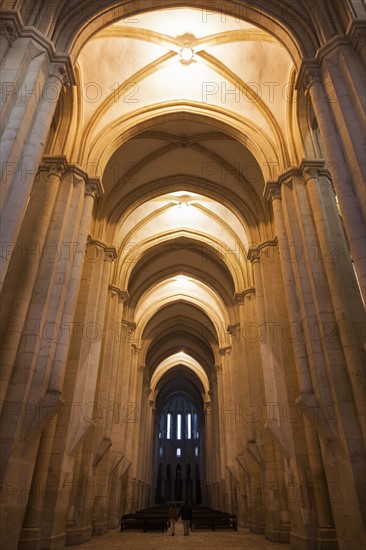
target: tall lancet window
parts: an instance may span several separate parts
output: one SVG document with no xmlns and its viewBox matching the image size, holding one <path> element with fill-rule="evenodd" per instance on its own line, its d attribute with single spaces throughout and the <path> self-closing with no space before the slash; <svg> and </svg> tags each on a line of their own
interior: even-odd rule
<svg viewBox="0 0 366 550">
<path fill-rule="evenodd" d="M 169 413 L 167 415 L 167 439 L 171 439 L 172 437 L 172 415 L 173 414 Z"/>
<path fill-rule="evenodd" d="M 182 416 L 181 414 L 177 414 L 177 438 L 179 441 L 182 437 Z"/>
<path fill-rule="evenodd" d="M 186 416 L 186 427 L 187 439 L 189 439 L 189 441 L 192 437 L 192 417 L 191 413 L 188 413 Z"/>
</svg>

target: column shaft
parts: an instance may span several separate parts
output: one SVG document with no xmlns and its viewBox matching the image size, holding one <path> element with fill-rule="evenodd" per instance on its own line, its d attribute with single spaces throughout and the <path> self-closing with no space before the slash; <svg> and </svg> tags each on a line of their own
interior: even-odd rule
<svg viewBox="0 0 366 550">
<path fill-rule="evenodd" d="M 15 246 L 24 217 L 28 199 L 30 195 L 36 171 L 39 164 L 45 142 L 48 134 L 52 119 L 63 84 L 60 76 L 50 75 L 44 87 L 48 89 L 50 94 L 52 89 L 52 101 L 50 97 L 42 97 L 35 115 L 32 127 L 32 131 L 33 139 L 27 141 L 21 158 L 17 164 L 17 170 L 13 178 L 9 179 L 9 191 L 2 215 L 1 226 L 1 240 L 2 246 Z M 8 268 L 10 259 L 9 254 L 6 258 L 2 258 L 0 276 L 0 286 L 2 288 Z"/>
<path fill-rule="evenodd" d="M 296 288 L 291 263 L 284 258 L 283 251 L 288 250 L 288 242 L 281 204 L 280 196 L 277 194 L 272 201 L 276 231 L 280 252 L 280 259 L 282 272 L 284 283 L 284 289 L 286 297 L 287 308 L 290 322 L 300 329 L 302 325 L 299 306 L 296 292 Z M 312 385 L 305 345 L 299 338 L 295 338 L 293 344 L 296 363 L 296 367 L 300 393 L 312 392 Z"/>
<path fill-rule="evenodd" d="M 322 83 L 317 79 L 311 81 L 309 89 L 312 103 L 322 137 L 328 164 L 344 221 L 349 244 L 364 300 L 366 300 L 366 253 L 364 243 L 365 229 L 358 201 L 353 189 L 350 173 L 343 159 L 341 142 L 329 105 L 328 99 L 325 93 Z"/>
<path fill-rule="evenodd" d="M 96 192 L 94 184 L 88 184 L 85 196 L 82 215 L 79 229 L 77 246 L 74 252 L 72 269 L 63 311 L 62 319 L 61 323 L 63 327 L 68 327 L 72 330 L 83 269 L 85 252 L 94 203 Z M 48 391 L 51 392 L 61 393 L 64 381 L 67 357 L 70 343 L 70 333 L 64 329 L 58 342 L 49 382 Z"/>
<path fill-rule="evenodd" d="M 4 288 L 4 297 L 2 301 L 1 316 L 5 326 L 5 331 L 2 355 L 2 362 L 0 392 L 2 404 L 5 397 L 26 317 L 41 259 L 48 229 L 56 200 L 64 164 L 62 159 L 55 158 L 52 164 L 44 165 L 39 174 L 38 179 L 33 190 L 27 213 L 11 263 L 11 271 Z"/>
</svg>

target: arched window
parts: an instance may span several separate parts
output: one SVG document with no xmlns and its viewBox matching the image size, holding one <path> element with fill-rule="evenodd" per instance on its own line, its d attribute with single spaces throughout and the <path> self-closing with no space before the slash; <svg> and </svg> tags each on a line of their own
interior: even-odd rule
<svg viewBox="0 0 366 550">
<path fill-rule="evenodd" d="M 199 437 L 198 424 L 198 417 L 197 413 L 194 413 L 193 418 L 193 424 L 194 438 L 198 438 Z"/>
<path fill-rule="evenodd" d="M 182 437 L 182 415 L 178 413 L 177 416 L 177 438 L 179 441 Z"/>
<path fill-rule="evenodd" d="M 177 448 L 176 452 L 176 456 L 179 457 L 181 457 L 181 448 Z"/>
<path fill-rule="evenodd" d="M 195 448 L 195 457 L 198 457 L 199 453 L 199 450 L 197 445 Z"/>
<path fill-rule="evenodd" d="M 188 413 L 186 416 L 186 427 L 187 439 L 191 439 L 192 437 L 192 417 L 191 413 Z"/>
<path fill-rule="evenodd" d="M 167 439 L 171 439 L 172 437 L 172 415 L 173 414 L 169 413 L 167 415 Z"/>
</svg>

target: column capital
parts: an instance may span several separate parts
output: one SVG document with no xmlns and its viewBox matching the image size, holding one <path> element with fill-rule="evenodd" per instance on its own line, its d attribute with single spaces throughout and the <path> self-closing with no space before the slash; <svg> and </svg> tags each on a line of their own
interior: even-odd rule
<svg viewBox="0 0 366 550">
<path fill-rule="evenodd" d="M 32 26 L 23 26 L 19 37 L 29 38 L 35 42 L 42 49 L 47 52 L 51 64 L 49 74 L 59 79 L 63 85 L 70 86 L 76 85 L 76 78 L 72 60 L 68 53 L 56 51 L 54 43 L 38 29 Z"/>
<path fill-rule="evenodd" d="M 52 63 L 49 71 L 50 76 L 55 76 L 60 79 L 63 85 L 68 86 L 75 86 L 77 82 L 74 70 L 72 61 L 69 54 L 56 52 L 51 56 Z"/>
<path fill-rule="evenodd" d="M 281 184 L 280 182 L 268 181 L 265 185 L 265 189 L 263 195 L 265 200 L 269 202 L 269 201 L 273 201 L 277 199 L 281 201 Z"/>
<path fill-rule="evenodd" d="M 91 235 L 89 235 L 87 240 L 87 244 L 90 246 L 96 246 L 96 247 L 101 249 L 104 251 L 107 247 L 107 245 L 101 241 L 97 240 L 98 239 L 93 239 Z"/>
<path fill-rule="evenodd" d="M 250 287 L 239 293 L 235 293 L 234 296 L 234 300 L 238 306 L 245 304 L 244 303 L 244 299 L 245 297 L 249 297 L 253 294 L 255 294 L 255 289 L 254 287 Z"/>
<path fill-rule="evenodd" d="M 135 343 L 132 343 L 131 346 L 131 350 L 132 350 L 134 354 L 138 355 L 140 353 L 141 349 L 142 348 Z"/>
<path fill-rule="evenodd" d="M 204 413 L 205 411 L 208 415 L 211 411 L 212 405 L 212 402 L 208 400 L 204 402 Z"/>
<path fill-rule="evenodd" d="M 299 168 L 299 170 L 305 182 L 310 178 L 315 178 L 322 174 L 322 175 L 327 174 L 330 179 L 330 173 L 326 168 L 325 161 L 321 159 L 317 160 L 307 159 L 303 159 Z"/>
<path fill-rule="evenodd" d="M 235 323 L 237 324 L 229 325 L 228 324 L 227 331 L 231 336 L 236 336 L 238 330 L 240 330 L 240 323 Z"/>
<path fill-rule="evenodd" d="M 94 198 L 96 198 L 102 195 L 104 191 L 102 183 L 100 179 L 101 178 L 88 178 L 85 184 L 85 195 L 88 195 Z"/>
<path fill-rule="evenodd" d="M 66 156 L 62 155 L 57 156 L 49 155 L 44 155 L 42 161 L 42 162 L 39 168 L 39 172 L 47 172 L 47 175 L 55 175 L 61 179 L 62 175 L 64 174 L 68 167 Z"/>
<path fill-rule="evenodd" d="M 65 63 L 60 61 L 56 62 L 55 61 L 50 64 L 48 76 L 51 77 L 55 78 L 59 80 L 62 86 L 66 85 L 64 86 L 70 85 L 68 75 L 66 70 Z"/>
<path fill-rule="evenodd" d="M 247 257 L 251 264 L 252 263 L 253 264 L 260 261 L 260 250 L 256 247 L 250 247 L 248 250 Z"/>
<path fill-rule="evenodd" d="M 274 247 L 278 246 L 278 240 L 276 236 L 273 240 L 268 240 L 261 243 L 256 247 L 250 247 L 248 250 L 247 256 L 248 260 L 252 263 L 254 263 L 260 260 L 260 256 L 261 252 L 267 248 Z"/>
<path fill-rule="evenodd" d="M 96 239 L 93 239 L 89 234 L 87 241 L 87 246 L 94 246 L 99 249 L 104 253 L 104 261 L 114 261 L 117 257 L 117 253 L 115 248 L 113 247 L 109 247 L 104 243 L 103 242 Z"/>
<path fill-rule="evenodd" d="M 223 356 L 230 355 L 232 349 L 231 345 L 229 346 L 225 346 L 221 348 L 218 349 L 220 356 Z"/>
<path fill-rule="evenodd" d="M 132 322 L 125 319 L 122 319 L 122 325 L 126 327 L 126 329 L 133 333 L 134 332 L 136 331 L 137 326 L 135 322 Z"/>
<path fill-rule="evenodd" d="M 303 59 L 296 79 L 295 86 L 295 90 L 302 90 L 306 92 L 311 88 L 311 86 L 318 82 L 322 82 L 321 72 L 319 64 L 316 59 Z"/>
<path fill-rule="evenodd" d="M 113 295 L 114 294 L 118 296 L 119 296 L 120 291 L 118 287 L 115 286 L 110 284 L 108 287 L 108 291 L 109 289 Z"/>
<path fill-rule="evenodd" d="M 73 174 L 75 187 L 81 182 L 85 183 L 85 195 L 89 195 L 95 198 L 101 196 L 104 192 L 103 184 L 98 176 L 94 177 L 89 176 L 87 172 L 76 163 L 72 162 L 67 162 L 67 168 L 69 172 Z"/>
<path fill-rule="evenodd" d="M 10 46 L 19 38 L 29 38 L 38 44 L 42 49 L 46 51 L 51 62 L 51 75 L 59 78 L 64 85 L 75 85 L 77 81 L 71 57 L 68 53 L 56 51 L 55 44 L 36 27 L 25 25 L 20 13 L 18 9 L 9 9 L 0 13 L 0 32 L 7 40 Z"/>
<path fill-rule="evenodd" d="M 292 188 L 294 179 L 300 177 L 300 171 L 298 167 L 293 167 L 288 170 L 279 176 L 278 181 L 279 186 L 285 185 L 291 189 Z"/>
<path fill-rule="evenodd" d="M 366 20 L 355 19 L 351 21 L 346 32 L 346 35 L 350 43 L 356 51 L 360 54 L 364 48 L 366 44 Z"/>
<path fill-rule="evenodd" d="M 122 302 L 127 302 L 129 298 L 129 294 L 128 290 L 120 290 L 119 295 L 119 300 Z"/>
<path fill-rule="evenodd" d="M 117 257 L 117 253 L 115 248 L 113 247 L 106 247 L 104 250 L 105 255 L 104 258 L 105 261 L 113 262 Z"/>
<path fill-rule="evenodd" d="M 122 290 L 117 287 L 117 286 L 110 284 L 109 286 L 109 290 L 117 295 L 120 302 L 125 302 L 128 300 L 129 296 L 129 294 L 127 290 Z"/>
<path fill-rule="evenodd" d="M 24 24 L 21 16 L 18 10 L 6 10 L 0 14 L 0 35 L 4 36 L 8 42 L 10 47 L 20 35 L 22 29 Z"/>
<path fill-rule="evenodd" d="M 329 41 L 318 49 L 316 53 L 315 58 L 318 62 L 321 67 L 324 60 L 328 58 L 328 59 L 335 56 L 339 56 L 340 48 L 343 46 L 350 46 L 350 42 L 348 38 L 344 35 L 337 35 L 332 37 Z"/>
</svg>

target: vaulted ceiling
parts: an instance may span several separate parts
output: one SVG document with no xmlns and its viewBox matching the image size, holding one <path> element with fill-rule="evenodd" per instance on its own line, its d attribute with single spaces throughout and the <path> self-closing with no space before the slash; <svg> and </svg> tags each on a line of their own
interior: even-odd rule
<svg viewBox="0 0 366 550">
<path fill-rule="evenodd" d="M 228 327 L 238 322 L 236 304 L 239 296 L 253 287 L 252 269 L 247 259 L 247 248 L 274 237 L 270 210 L 263 197 L 265 182 L 271 180 L 288 165 L 299 160 L 294 143 L 300 131 L 294 122 L 296 54 L 292 46 L 284 47 L 280 26 L 269 31 L 264 24 L 257 25 L 240 15 L 180 6 L 173 9 L 166 9 L 144 10 L 121 18 L 111 17 L 111 25 L 101 24 L 79 50 L 75 66 L 78 86 L 66 93 L 64 112 L 70 111 L 69 124 L 59 131 L 53 147 L 60 146 L 69 157 L 102 180 L 104 192 L 98 201 L 91 236 L 116 248 L 118 255 L 113 274 L 113 284 L 129 293 L 124 316 L 136 324 L 135 343 L 140 349 L 141 362 L 146 364 L 155 393 L 161 390 L 161 380 L 171 380 L 172 372 L 195 380 L 204 400 L 208 400 L 214 365 L 221 363 L 220 352 L 231 344 Z"/>
</svg>

